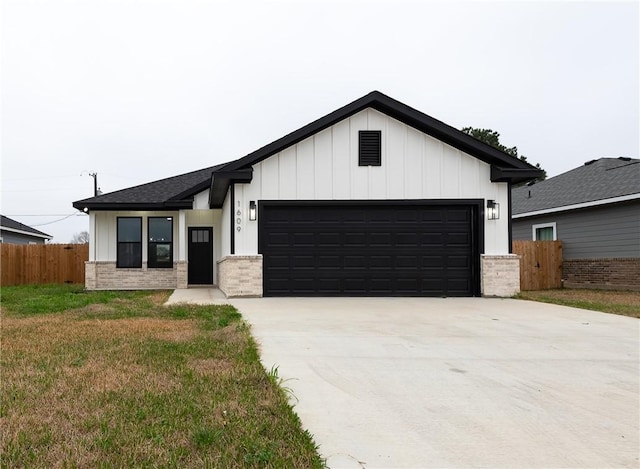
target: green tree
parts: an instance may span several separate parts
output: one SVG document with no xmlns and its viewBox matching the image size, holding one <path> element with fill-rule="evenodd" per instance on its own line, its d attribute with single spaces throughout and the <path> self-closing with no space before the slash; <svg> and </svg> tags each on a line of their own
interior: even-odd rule
<svg viewBox="0 0 640 469">
<path fill-rule="evenodd" d="M 502 151 L 523 161 L 529 163 L 526 156 L 518 154 L 518 150 L 516 146 L 510 147 L 510 148 L 500 143 L 499 139 L 500 135 L 498 132 L 491 129 L 485 129 L 470 127 L 464 127 L 461 131 L 479 140 L 492 146 L 497 149 Z M 543 175 L 539 178 L 535 181 L 541 181 L 546 179 L 546 172 L 540 165 L 540 163 L 537 163 L 533 166 L 543 171 Z"/>
</svg>

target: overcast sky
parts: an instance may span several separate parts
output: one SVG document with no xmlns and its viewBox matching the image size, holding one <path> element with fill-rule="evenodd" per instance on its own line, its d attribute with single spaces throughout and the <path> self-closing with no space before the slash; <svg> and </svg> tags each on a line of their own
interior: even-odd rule
<svg viewBox="0 0 640 469">
<path fill-rule="evenodd" d="M 500 132 L 502 144 L 514 147 L 554 176 L 601 156 L 639 156 L 639 2 L 465 2 L 395 1 L 243 2 L 122 0 L 118 1 L 3 0 L 2 4 L 1 89 L 2 213 L 54 236 L 53 242 L 67 243 L 75 233 L 88 229 L 88 216 L 76 214 L 71 202 L 93 195 L 93 181 L 87 172 L 96 172 L 103 193 L 206 167 L 240 157 L 376 89 L 457 128 L 468 126 L 490 128 Z"/>
</svg>

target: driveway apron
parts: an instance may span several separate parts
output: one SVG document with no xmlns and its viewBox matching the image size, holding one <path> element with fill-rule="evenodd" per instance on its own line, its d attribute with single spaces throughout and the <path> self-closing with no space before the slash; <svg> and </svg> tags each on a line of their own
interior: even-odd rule
<svg viewBox="0 0 640 469">
<path fill-rule="evenodd" d="M 639 323 L 637 319 L 565 307 L 511 299 L 373 298 L 263 298 L 229 300 L 252 326 L 266 370 L 276 366 L 304 426 L 313 435 L 330 467 L 388 467 L 545 467 L 639 467 Z"/>
</svg>

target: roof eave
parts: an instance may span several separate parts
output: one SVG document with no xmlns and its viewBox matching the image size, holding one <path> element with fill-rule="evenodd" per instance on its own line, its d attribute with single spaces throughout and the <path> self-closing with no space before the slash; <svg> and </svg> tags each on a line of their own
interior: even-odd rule
<svg viewBox="0 0 640 469">
<path fill-rule="evenodd" d="M 183 209 L 191 209 L 193 206 L 193 200 L 174 200 L 165 202 L 155 203 L 134 202 L 130 203 L 95 202 L 82 203 L 82 201 L 74 202 L 72 207 L 84 212 L 95 210 L 96 211 L 112 211 L 116 210 L 121 211 L 157 211 Z"/>
<path fill-rule="evenodd" d="M 53 239 L 53 236 L 47 234 L 42 232 L 38 232 L 38 233 L 30 231 L 22 230 L 9 227 L 0 225 L 0 231 L 4 231 L 23 235 L 40 238 L 47 240 Z"/>
<path fill-rule="evenodd" d="M 227 169 L 214 172 L 212 176 L 209 197 L 209 205 L 211 209 L 221 208 L 224 202 L 229 186 L 233 183 L 251 183 L 253 176 L 253 167 L 236 170 L 229 170 Z"/>
</svg>

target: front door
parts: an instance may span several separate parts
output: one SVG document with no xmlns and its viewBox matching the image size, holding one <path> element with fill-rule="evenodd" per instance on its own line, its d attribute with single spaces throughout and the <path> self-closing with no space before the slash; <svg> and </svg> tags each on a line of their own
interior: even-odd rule
<svg viewBox="0 0 640 469">
<path fill-rule="evenodd" d="M 202 284 L 210 285 L 213 284 L 213 250 L 212 227 L 190 227 L 188 230 L 189 243 L 188 241 L 188 283 L 193 285 Z"/>
</svg>

